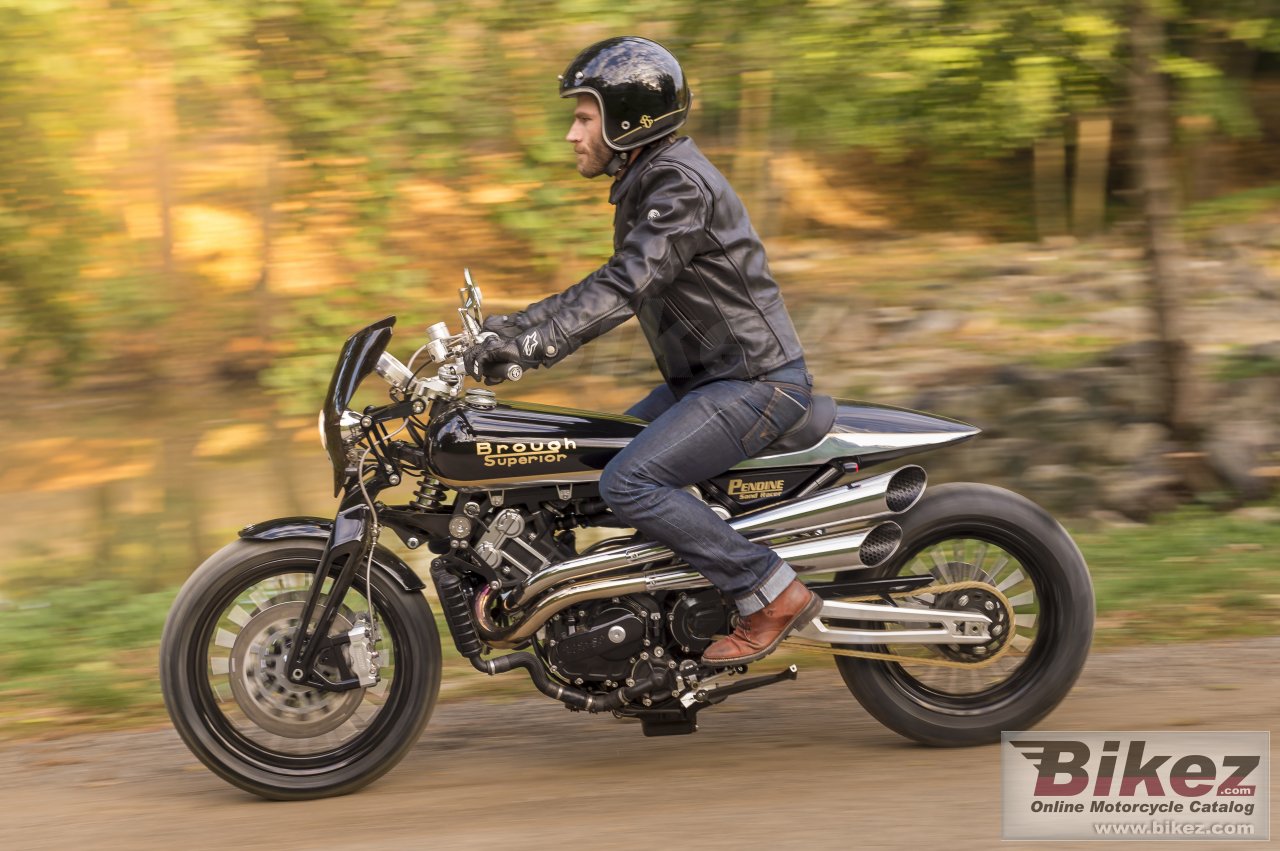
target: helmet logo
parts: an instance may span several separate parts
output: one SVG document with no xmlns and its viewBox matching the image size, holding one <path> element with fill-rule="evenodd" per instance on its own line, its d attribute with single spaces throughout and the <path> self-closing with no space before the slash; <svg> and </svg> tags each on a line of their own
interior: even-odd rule
<svg viewBox="0 0 1280 851">
<path fill-rule="evenodd" d="M 642 127 L 646 129 L 650 128 L 654 124 L 654 120 L 650 116 L 646 114 L 641 116 L 639 120 Z"/>
</svg>

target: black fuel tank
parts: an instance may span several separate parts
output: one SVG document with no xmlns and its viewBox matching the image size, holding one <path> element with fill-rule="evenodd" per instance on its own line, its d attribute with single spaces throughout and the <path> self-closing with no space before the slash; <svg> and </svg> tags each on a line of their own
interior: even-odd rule
<svg viewBox="0 0 1280 851">
<path fill-rule="evenodd" d="M 472 398 L 447 403 L 442 409 L 434 410 L 428 436 L 428 461 L 432 473 L 443 482 L 457 488 L 518 485 L 561 484 L 598 480 L 605 465 L 644 428 L 645 422 L 631 417 L 519 402 L 504 403 Z"/>
</svg>

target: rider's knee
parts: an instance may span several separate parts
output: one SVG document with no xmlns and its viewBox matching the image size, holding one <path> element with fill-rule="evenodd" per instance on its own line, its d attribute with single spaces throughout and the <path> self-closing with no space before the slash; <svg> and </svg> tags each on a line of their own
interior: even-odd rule
<svg viewBox="0 0 1280 851">
<path fill-rule="evenodd" d="M 604 469 L 599 480 L 600 495 L 607 505 L 616 512 L 619 506 L 625 504 L 628 490 L 624 483 L 624 477 L 621 470 L 609 463 Z"/>
<path fill-rule="evenodd" d="M 601 497 L 618 518 L 625 519 L 631 510 L 638 505 L 638 500 L 647 489 L 643 481 L 635 477 L 625 466 L 609 463 L 602 472 L 599 484 Z"/>
</svg>

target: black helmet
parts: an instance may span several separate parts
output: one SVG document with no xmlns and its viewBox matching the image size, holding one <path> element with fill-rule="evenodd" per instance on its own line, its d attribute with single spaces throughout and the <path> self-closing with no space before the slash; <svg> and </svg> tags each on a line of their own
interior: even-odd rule
<svg viewBox="0 0 1280 851">
<path fill-rule="evenodd" d="M 615 151 L 628 151 L 670 134 L 686 121 L 691 101 L 691 94 L 679 63 L 669 51 L 655 42 L 640 37 L 616 37 L 595 44 L 582 51 L 569 65 L 560 79 L 560 97 L 590 93 L 600 105 L 604 142 Z"/>
</svg>

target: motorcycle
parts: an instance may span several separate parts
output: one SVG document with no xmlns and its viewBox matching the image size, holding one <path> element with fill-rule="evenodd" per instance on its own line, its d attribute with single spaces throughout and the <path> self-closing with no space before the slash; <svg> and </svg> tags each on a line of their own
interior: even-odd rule
<svg viewBox="0 0 1280 851">
<path fill-rule="evenodd" d="M 501 400 L 488 388 L 466 387 L 462 353 L 484 337 L 481 292 L 466 273 L 458 334 L 438 322 L 406 365 L 388 352 L 394 316 L 353 334 L 341 351 L 319 418 L 320 438 L 334 469 L 335 517 L 284 517 L 251 525 L 194 571 L 174 602 L 161 637 L 161 686 L 173 725 L 193 753 L 218 776 L 264 798 L 298 800 L 350 793 L 377 779 L 403 758 L 429 721 L 441 685 L 442 653 L 437 625 L 417 573 L 382 542 L 388 530 L 407 548 L 431 551 L 430 577 L 457 652 L 490 677 L 522 668 L 540 692 L 572 709 L 638 720 L 645 736 L 693 733 L 699 712 L 743 692 L 796 678 L 797 665 L 748 677 L 747 666 L 717 669 L 701 662 L 700 652 L 734 625 L 734 606 L 668 549 L 619 529 L 597 487 L 604 465 L 646 426 L 638 418 Z M 781 647 L 831 656 L 853 696 L 876 719 L 903 736 L 934 747 L 984 744 L 1037 723 L 1064 698 L 1082 669 L 1091 640 L 1095 605 L 1086 564 L 1067 532 L 1044 510 L 1012 492 L 984 484 L 946 484 L 926 490 L 927 473 L 915 463 L 865 478 L 866 468 L 974 438 L 980 429 L 955 420 L 899 408 L 815 396 L 808 416 L 757 456 L 688 489 L 745 537 L 773 548 L 824 600 L 820 616 L 792 632 Z M 356 412 L 347 408 L 360 384 L 375 372 L 390 385 L 389 402 Z M 385 505 L 378 496 L 413 479 L 417 486 L 406 504 Z M 521 368 L 505 364 L 491 378 L 517 381 Z M 602 538 L 579 549 L 580 530 Z"/>
</svg>

